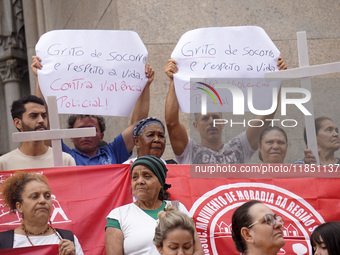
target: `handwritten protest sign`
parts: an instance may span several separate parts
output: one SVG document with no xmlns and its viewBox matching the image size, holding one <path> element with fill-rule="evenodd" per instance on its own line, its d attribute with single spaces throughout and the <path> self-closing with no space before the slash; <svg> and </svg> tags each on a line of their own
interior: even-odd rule
<svg viewBox="0 0 340 255">
<path fill-rule="evenodd" d="M 145 66 L 148 53 L 138 34 L 132 31 L 76 30 L 57 30 L 46 33 L 42 36 L 36 46 L 36 53 L 42 60 L 43 69 L 37 72 L 41 90 L 45 98 L 50 95 L 56 95 L 59 113 L 95 114 L 117 116 L 128 116 L 140 95 L 147 81 L 145 74 Z"/>
<path fill-rule="evenodd" d="M 277 70 L 277 62 L 280 52 L 262 28 L 254 26 L 241 26 L 239 27 L 221 27 L 203 28 L 192 30 L 184 34 L 180 39 L 172 53 L 171 58 L 176 60 L 179 70 L 174 76 L 176 92 L 180 107 L 183 112 L 201 112 L 201 103 L 202 96 L 208 92 L 212 94 L 207 101 L 209 111 L 229 112 L 232 111 L 233 100 L 230 91 L 226 89 L 217 89 L 218 84 L 228 84 L 240 89 L 244 96 L 245 110 L 249 110 L 247 103 L 249 89 L 252 89 L 252 98 L 253 106 L 260 110 L 268 110 L 272 105 L 273 92 L 272 88 L 281 86 L 279 82 L 265 82 L 263 73 Z M 216 94 L 211 88 L 216 88 Z M 270 100 L 262 100 L 265 98 Z"/>
</svg>

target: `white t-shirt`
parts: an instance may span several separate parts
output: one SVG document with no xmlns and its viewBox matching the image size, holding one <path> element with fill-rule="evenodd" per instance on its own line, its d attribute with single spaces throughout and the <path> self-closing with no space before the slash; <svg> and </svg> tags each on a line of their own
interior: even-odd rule
<svg viewBox="0 0 340 255">
<path fill-rule="evenodd" d="M 154 255 L 159 253 L 153 241 L 155 233 L 155 229 L 157 225 L 157 221 L 133 203 L 125 205 L 111 211 L 107 218 L 116 219 L 119 223 L 124 236 L 124 255 Z M 183 204 L 179 203 L 178 206 L 178 210 L 184 212 L 190 217 L 191 216 Z M 166 201 L 167 205 L 171 203 L 170 201 Z"/>
<path fill-rule="evenodd" d="M 55 244 L 59 244 L 60 240 L 58 236 L 54 233 L 53 234 L 45 236 L 29 236 L 30 239 L 34 246 L 46 245 Z M 14 235 L 14 239 L 13 248 L 28 247 L 32 246 L 25 235 L 15 234 Z M 84 254 L 82 250 L 81 246 L 76 236 L 74 236 L 74 242 L 76 251 L 76 255 L 82 255 Z"/>
<path fill-rule="evenodd" d="M 228 164 L 247 163 L 250 159 L 255 151 L 251 147 L 248 140 L 245 131 L 231 140 L 226 144 L 224 144 L 222 149 L 217 152 L 209 148 L 196 143 L 193 139 L 190 138 L 183 153 L 179 156 L 175 155 L 178 163 L 181 164 Z"/>
<path fill-rule="evenodd" d="M 30 156 L 23 153 L 18 148 L 0 157 L 0 171 L 18 170 L 23 169 L 48 168 L 54 167 L 53 153 L 53 149 L 49 146 L 46 153 L 42 155 L 36 156 Z M 62 152 L 63 162 L 63 166 L 76 166 L 75 160 L 72 156 L 67 153 Z"/>
</svg>

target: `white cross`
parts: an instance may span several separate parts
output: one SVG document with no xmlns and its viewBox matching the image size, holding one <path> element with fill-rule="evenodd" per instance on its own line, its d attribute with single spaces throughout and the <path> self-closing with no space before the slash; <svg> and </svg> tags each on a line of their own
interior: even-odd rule
<svg viewBox="0 0 340 255">
<path fill-rule="evenodd" d="M 306 89 L 311 92 L 311 82 L 310 77 L 315 76 L 340 72 L 340 62 L 328 63 L 319 65 L 309 66 L 309 60 L 308 53 L 306 31 L 297 32 L 298 56 L 299 56 L 299 68 L 289 69 L 281 71 L 275 72 L 269 72 L 265 73 L 265 79 L 290 79 L 301 78 L 301 87 Z M 321 163 L 319 161 L 315 129 L 314 114 L 312 99 L 304 105 L 309 111 L 313 115 L 309 116 L 305 115 L 305 120 L 306 132 L 307 136 L 308 148 L 311 149 L 316 158 L 317 164 Z"/>
<path fill-rule="evenodd" d="M 63 166 L 62 154 L 61 139 L 68 138 L 86 137 L 90 137 L 95 136 L 96 132 L 95 127 L 85 128 L 60 129 L 56 96 L 47 96 L 48 112 L 49 119 L 50 123 L 50 130 L 37 131 L 17 132 L 12 134 L 13 142 L 39 141 L 42 140 L 52 140 L 53 155 L 54 161 L 54 166 L 57 167 Z"/>
</svg>

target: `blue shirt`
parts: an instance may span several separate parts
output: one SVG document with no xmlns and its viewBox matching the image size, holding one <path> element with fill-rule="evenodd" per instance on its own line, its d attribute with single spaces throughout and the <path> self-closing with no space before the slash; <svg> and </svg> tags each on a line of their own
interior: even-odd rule
<svg viewBox="0 0 340 255">
<path fill-rule="evenodd" d="M 67 153 L 68 153 L 75 159 L 76 165 L 97 165 L 116 164 L 120 164 L 127 160 L 131 155 L 127 150 L 122 136 L 121 134 L 115 138 L 114 141 L 108 144 L 103 147 L 99 148 L 96 154 L 90 158 L 86 154 L 81 152 L 76 149 L 71 149 L 66 145 L 62 141 L 62 150 Z"/>
</svg>

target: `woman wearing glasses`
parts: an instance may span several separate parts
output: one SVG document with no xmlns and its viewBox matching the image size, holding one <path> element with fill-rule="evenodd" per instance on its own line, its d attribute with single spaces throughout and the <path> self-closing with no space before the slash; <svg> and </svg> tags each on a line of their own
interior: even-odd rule
<svg viewBox="0 0 340 255">
<path fill-rule="evenodd" d="M 282 217 L 277 215 L 266 205 L 259 201 L 252 200 L 243 204 L 243 205 L 236 209 L 232 217 L 232 237 L 235 243 L 236 249 L 240 252 L 247 255 L 275 255 L 279 252 L 280 248 L 284 246 L 285 242 L 282 229 L 284 224 Z"/>
</svg>

